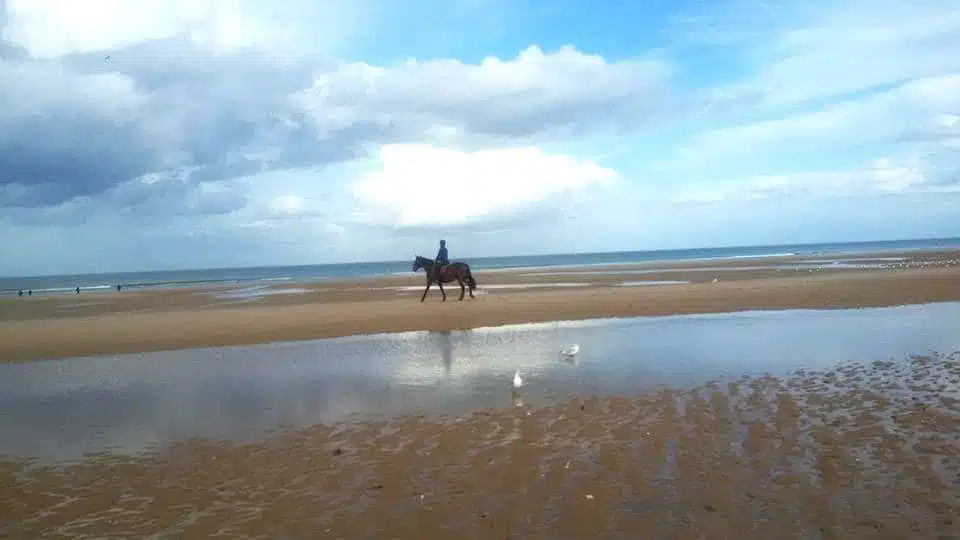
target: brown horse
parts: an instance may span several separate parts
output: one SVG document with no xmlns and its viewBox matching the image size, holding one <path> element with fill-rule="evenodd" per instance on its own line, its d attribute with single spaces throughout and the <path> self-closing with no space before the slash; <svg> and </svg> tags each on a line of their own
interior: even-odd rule
<svg viewBox="0 0 960 540">
<path fill-rule="evenodd" d="M 469 287 L 470 298 L 475 298 L 474 291 L 478 286 L 472 275 L 469 265 L 463 262 L 453 262 L 438 269 L 434 269 L 436 262 L 431 259 L 417 255 L 413 263 L 412 271 L 415 272 L 422 268 L 426 271 L 426 287 L 421 298 L 422 303 L 429 289 L 434 282 L 438 283 L 443 301 L 447 300 L 442 284 L 456 280 L 461 288 L 460 301 L 464 300 L 465 288 L 465 282 Z"/>
</svg>

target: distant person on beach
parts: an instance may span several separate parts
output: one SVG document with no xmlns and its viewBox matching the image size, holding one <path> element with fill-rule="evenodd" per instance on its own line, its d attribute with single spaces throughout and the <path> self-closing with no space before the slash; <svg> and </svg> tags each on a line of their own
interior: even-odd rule
<svg viewBox="0 0 960 540">
<path fill-rule="evenodd" d="M 76 290 L 75 288 L 76 294 L 80 294 L 80 290 L 79 286 L 76 286 Z"/>
<path fill-rule="evenodd" d="M 117 291 L 120 292 L 122 288 L 122 285 L 118 284 L 116 286 Z"/>
</svg>

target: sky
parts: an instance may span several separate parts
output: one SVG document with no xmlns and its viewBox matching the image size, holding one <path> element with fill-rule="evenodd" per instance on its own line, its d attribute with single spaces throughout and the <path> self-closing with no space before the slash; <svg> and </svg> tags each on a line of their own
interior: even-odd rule
<svg viewBox="0 0 960 540">
<path fill-rule="evenodd" d="M 287 0 L 271 3 L 254 0 L 0 0 L 0 276 L 413 259 L 415 253 L 434 255 L 439 238 L 446 238 L 452 259 L 504 255 L 960 236 L 960 13 L 955 0 L 784 0 L 670 0 L 590 2 L 571 0 Z"/>
</svg>

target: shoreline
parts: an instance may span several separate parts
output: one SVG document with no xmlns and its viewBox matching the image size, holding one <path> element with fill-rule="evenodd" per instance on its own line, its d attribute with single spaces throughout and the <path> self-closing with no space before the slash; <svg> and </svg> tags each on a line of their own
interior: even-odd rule
<svg viewBox="0 0 960 540">
<path fill-rule="evenodd" d="M 73 295 L 76 287 L 84 294 L 105 294 L 115 292 L 118 285 L 129 293 L 184 290 L 214 287 L 245 286 L 256 284 L 296 283 L 313 284 L 387 279 L 406 274 L 405 271 L 348 275 L 339 274 L 321 275 L 299 279 L 289 276 L 269 276 L 226 277 L 202 279 L 172 279 L 168 281 L 109 281 L 117 276 L 158 273 L 193 274 L 207 272 L 242 272 L 250 270 L 287 269 L 292 272 L 302 266 L 288 266 L 255 268 L 191 269 L 150 272 L 109 272 L 94 274 L 25 276 L 0 277 L 0 283 L 14 279 L 29 281 L 62 279 L 62 283 L 52 289 L 26 286 L 8 286 L 0 289 L 0 301 L 6 298 L 17 298 L 19 292 L 26 296 L 29 290 L 37 297 Z M 541 269 L 572 270 L 602 269 L 606 267 L 641 267 L 694 266 L 712 263 L 731 265 L 756 261 L 783 261 L 867 258 L 876 255 L 905 255 L 909 257 L 936 257 L 942 254 L 960 252 L 960 246 L 923 246 L 911 247 L 840 250 L 834 251 L 800 251 L 777 253 L 773 252 L 757 254 L 654 258 L 626 262 L 568 263 L 548 265 L 484 266 L 482 262 L 498 258 L 482 257 L 473 267 L 475 272 L 490 273 L 521 273 Z M 538 256 L 517 256 L 505 258 L 531 259 L 541 257 L 606 256 L 619 253 L 673 253 L 703 251 L 702 249 L 546 255 Z M 348 263 L 305 265 L 309 267 L 388 265 L 407 267 L 405 261 L 380 261 L 367 263 Z M 67 278 L 78 278 L 82 281 L 99 275 L 104 278 L 91 283 L 72 283 Z M 758 246 L 773 248 L 781 247 L 810 248 L 820 244 L 803 244 L 792 246 Z M 743 246 L 739 248 L 709 248 L 714 249 L 751 249 L 755 246 Z"/>
<path fill-rule="evenodd" d="M 66 313 L 55 310 L 62 302 L 32 299 L 42 311 L 17 318 L 8 308 L 0 319 L 0 362 L 7 363 L 52 359 L 308 340 L 366 334 L 427 330 L 442 331 L 538 322 L 761 310 L 879 307 L 960 300 L 960 267 L 951 266 L 885 269 L 855 269 L 815 272 L 778 272 L 774 269 L 739 271 L 728 265 L 726 271 L 700 272 L 699 282 L 643 287 L 612 286 L 630 276 L 576 276 L 590 280 L 582 287 L 550 288 L 551 281 L 525 279 L 522 273 L 484 274 L 479 291 L 486 281 L 548 283 L 546 288 L 497 291 L 458 301 L 459 288 L 448 288 L 448 302 L 441 302 L 434 287 L 425 303 L 419 303 L 420 290 L 390 291 L 385 287 L 423 285 L 423 276 L 375 280 L 381 290 L 345 281 L 317 286 L 301 294 L 279 294 L 264 298 L 260 304 L 211 302 L 200 293 L 177 291 L 124 296 L 113 294 L 113 301 L 79 306 L 89 312 Z M 665 275 L 646 274 L 643 279 L 658 280 Z M 575 277 L 563 277 L 564 281 L 576 282 Z M 714 284 L 715 274 L 724 278 Z M 692 268 L 676 272 L 695 272 Z"/>
</svg>

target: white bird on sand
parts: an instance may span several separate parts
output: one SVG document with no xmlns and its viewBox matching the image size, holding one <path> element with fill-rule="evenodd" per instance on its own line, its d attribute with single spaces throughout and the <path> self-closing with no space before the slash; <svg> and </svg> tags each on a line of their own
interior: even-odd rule
<svg viewBox="0 0 960 540">
<path fill-rule="evenodd" d="M 580 352 L 580 348 L 579 344 L 574 344 L 569 346 L 562 349 L 561 354 L 565 356 L 575 356 Z"/>
<path fill-rule="evenodd" d="M 519 370 L 516 370 L 513 379 L 513 388 L 516 389 L 522 386 L 523 382 L 520 376 L 520 374 Z"/>
</svg>

